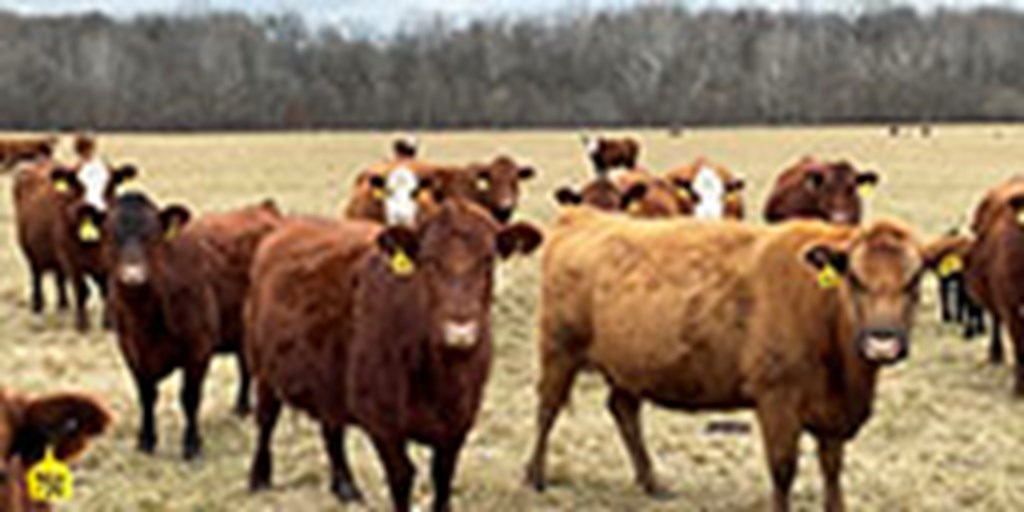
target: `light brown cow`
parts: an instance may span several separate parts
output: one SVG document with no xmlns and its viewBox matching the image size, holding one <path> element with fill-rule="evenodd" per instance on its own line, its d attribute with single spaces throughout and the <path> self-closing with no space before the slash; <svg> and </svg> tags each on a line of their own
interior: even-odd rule
<svg viewBox="0 0 1024 512">
<path fill-rule="evenodd" d="M 665 173 L 664 179 L 680 193 L 691 194 L 696 216 L 704 218 L 723 218 L 742 219 L 744 215 L 744 205 L 742 191 L 745 185 L 745 181 L 723 165 L 715 163 L 702 157 L 689 164 L 678 167 Z"/>
<path fill-rule="evenodd" d="M 841 509 L 840 475 L 843 448 L 870 416 L 878 370 L 907 356 L 920 275 L 937 256 L 924 248 L 906 226 L 884 221 L 859 229 L 804 221 L 776 227 L 760 227 L 737 223 L 709 223 L 684 219 L 636 221 L 583 208 L 567 211 L 549 235 L 543 261 L 538 428 L 535 450 L 526 470 L 529 484 L 543 490 L 548 436 L 580 370 L 591 368 L 601 371 L 611 388 L 608 404 L 633 463 L 638 483 L 650 494 L 660 491 L 641 433 L 639 414 L 642 401 L 685 410 L 755 409 L 763 434 L 775 490 L 775 509 L 786 510 L 796 470 L 799 435 L 805 430 L 817 436 L 824 470 L 827 509 Z"/>
</svg>

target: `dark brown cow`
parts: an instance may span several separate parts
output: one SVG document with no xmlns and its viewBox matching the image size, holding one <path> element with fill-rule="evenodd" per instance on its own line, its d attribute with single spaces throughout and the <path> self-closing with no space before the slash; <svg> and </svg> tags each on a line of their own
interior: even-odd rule
<svg viewBox="0 0 1024 512">
<path fill-rule="evenodd" d="M 330 488 L 342 501 L 358 500 L 362 496 L 352 477 L 346 458 L 344 440 L 346 426 L 352 424 L 366 430 L 384 464 L 395 510 L 409 511 L 414 469 L 406 451 L 409 440 L 433 447 L 432 475 L 435 492 L 434 510 L 448 510 L 451 481 L 463 443 L 474 422 L 489 370 L 492 351 L 490 313 L 495 259 L 530 252 L 540 243 L 541 234 L 528 224 L 518 223 L 501 228 L 482 208 L 460 198 L 450 199 L 414 229 L 357 221 L 289 221 L 261 244 L 252 271 L 252 289 L 246 312 L 248 332 L 246 347 L 257 390 L 258 444 L 249 477 L 252 490 L 267 488 L 271 481 L 271 438 L 283 401 L 317 418 L 331 462 Z"/>
<path fill-rule="evenodd" d="M 744 180 L 724 166 L 710 161 L 702 157 L 687 165 L 681 166 L 666 173 L 663 178 L 681 194 L 688 194 L 695 205 L 692 210 L 698 218 L 723 218 L 742 219 L 744 215 L 744 206 L 742 192 L 745 185 Z"/>
<path fill-rule="evenodd" d="M 510 157 L 501 155 L 496 157 L 489 163 L 484 164 L 476 163 L 448 172 L 453 174 L 444 186 L 446 192 L 468 198 L 487 209 L 499 222 L 506 223 L 510 221 L 518 205 L 520 193 L 520 182 L 533 178 L 537 172 L 533 167 L 520 164 Z M 438 178 L 443 182 L 445 177 Z"/>
<path fill-rule="evenodd" d="M 258 245 L 262 239 L 279 226 L 283 219 L 275 204 L 269 200 L 260 204 L 222 213 L 205 214 L 185 226 L 184 233 L 204 241 L 208 249 L 219 256 L 211 259 L 211 264 L 216 266 L 212 274 L 212 282 L 216 295 L 219 312 L 220 342 L 217 351 L 237 354 L 240 380 L 235 408 L 235 412 L 240 415 L 247 414 L 250 409 L 249 378 L 243 349 L 245 336 L 243 318 L 244 303 L 250 286 L 249 272 Z"/>
<path fill-rule="evenodd" d="M 862 206 L 861 187 L 874 187 L 879 181 L 879 176 L 873 171 L 859 171 L 847 161 L 825 162 L 806 157 L 796 164 L 784 171 L 777 179 L 766 204 L 765 215 L 766 220 L 773 223 L 795 218 L 816 219 L 843 224 L 856 224 L 860 222 Z"/>
<path fill-rule="evenodd" d="M 48 159 L 52 157 L 57 141 L 57 137 L 44 137 L 46 138 L 0 140 L 0 169 L 8 169 L 21 162 L 31 160 Z"/>
<path fill-rule="evenodd" d="M 555 192 L 555 200 L 563 206 L 585 205 L 606 211 L 623 211 L 634 217 L 651 218 L 660 218 L 691 215 L 695 207 L 694 197 L 688 190 L 675 187 L 666 180 L 642 170 L 627 173 L 623 173 L 611 178 L 602 175 L 591 181 L 579 193 L 568 187 L 562 187 Z"/>
<path fill-rule="evenodd" d="M 640 153 L 640 146 L 637 140 L 629 137 L 615 139 L 613 138 L 583 136 L 582 140 L 588 155 L 596 171 L 601 174 L 616 168 L 633 169 L 637 166 Z"/>
<path fill-rule="evenodd" d="M 61 393 L 31 397 L 0 387 L 0 512 L 42 512 L 50 509 L 45 503 L 32 501 L 28 493 L 25 479 L 27 470 L 42 458 L 48 448 L 52 448 L 56 458 L 63 461 L 72 460 L 86 449 L 89 439 L 105 432 L 111 421 L 111 414 L 97 399 L 83 394 L 71 393 Z"/>
<path fill-rule="evenodd" d="M 188 460 L 201 454 L 202 444 L 198 424 L 202 388 L 211 358 L 218 344 L 219 332 L 214 270 L 224 266 L 211 264 L 216 255 L 204 246 L 203 240 L 196 234 L 182 230 L 191 215 L 184 207 L 175 205 L 159 210 L 145 195 L 127 192 L 114 201 L 104 221 L 104 254 L 110 274 L 108 302 L 122 354 L 136 383 L 141 411 L 141 425 L 138 442 L 139 450 L 152 454 L 157 443 L 154 415 L 158 382 L 180 367 L 184 374 L 181 401 L 186 420 L 182 454 Z"/>
<path fill-rule="evenodd" d="M 60 307 L 67 307 L 67 298 L 64 286 L 65 279 L 70 279 L 75 290 L 76 326 L 85 331 L 89 325 L 86 307 L 90 293 L 86 279 L 90 277 L 100 290 L 105 295 L 105 275 L 99 251 L 99 229 L 84 215 L 86 188 L 73 171 L 49 162 L 21 168 L 15 178 L 14 192 L 15 210 L 18 241 L 29 265 L 32 292 L 31 305 L 32 312 L 41 313 L 45 301 L 42 289 L 42 277 L 48 273 L 55 273 Z M 125 165 L 111 172 L 111 176 L 100 196 L 109 200 L 123 183 L 137 175 L 136 167 Z"/>
<path fill-rule="evenodd" d="M 1024 182 L 1017 180 L 1005 183 L 991 191 L 976 213 L 976 220 L 985 217 L 979 224 L 982 228 L 968 254 L 966 261 L 966 279 L 969 292 L 993 317 L 990 356 L 992 362 L 999 363 L 1004 359 L 1000 328 L 1004 322 L 1007 326 L 1015 349 L 1016 374 L 1014 391 L 1017 396 L 1024 395 L 1024 319 L 1024 262 Z"/>
<path fill-rule="evenodd" d="M 527 469 L 527 482 L 537 489 L 546 487 L 545 460 L 549 434 L 580 370 L 598 369 L 611 387 L 608 404 L 632 461 L 638 482 L 649 494 L 661 491 L 642 437 L 639 413 L 643 401 L 690 411 L 754 408 L 760 423 L 775 489 L 775 509 L 788 510 L 790 489 L 796 474 L 799 435 L 806 430 L 818 438 L 825 479 L 826 509 L 839 510 L 842 506 L 840 476 L 844 446 L 870 417 L 878 370 L 907 356 L 920 278 L 925 268 L 942 255 L 923 248 L 907 228 L 892 222 L 879 222 L 862 229 L 804 221 L 770 228 L 731 222 L 638 221 L 580 208 L 567 211 L 549 235 L 544 255 L 540 347 L 541 370 L 537 441 Z"/>
</svg>

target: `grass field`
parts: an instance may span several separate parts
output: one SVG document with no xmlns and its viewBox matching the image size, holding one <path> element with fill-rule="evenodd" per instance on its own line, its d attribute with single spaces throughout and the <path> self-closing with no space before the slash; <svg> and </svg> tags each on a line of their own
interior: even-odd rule
<svg viewBox="0 0 1024 512">
<path fill-rule="evenodd" d="M 158 414 L 160 444 L 154 457 L 136 453 L 137 410 L 133 386 L 111 334 L 98 331 L 82 337 L 72 329 L 70 316 L 51 312 L 37 319 L 28 313 L 27 271 L 15 242 L 9 177 L 1 177 L 0 220 L 0 384 L 34 392 L 74 388 L 90 390 L 105 398 L 118 416 L 116 425 L 76 466 L 80 486 L 68 510 L 340 510 L 327 488 L 327 463 L 316 424 L 292 410 L 285 413 L 277 431 L 274 490 L 254 496 L 246 491 L 247 472 L 254 444 L 255 425 L 230 414 L 236 376 L 232 359 L 218 359 L 206 384 L 201 420 L 206 450 L 204 460 L 190 464 L 181 460 L 177 377 L 163 383 Z M 591 374 L 578 381 L 572 409 L 560 419 L 549 458 L 550 489 L 540 496 L 522 486 L 522 469 L 532 441 L 536 374 L 534 319 L 539 277 L 537 257 L 511 262 L 503 269 L 495 310 L 497 350 L 484 408 L 460 463 L 454 505 L 462 511 L 603 510 L 764 510 L 770 487 L 758 434 L 708 435 L 703 430 L 710 417 L 645 408 L 646 436 L 662 478 L 678 495 L 670 501 L 649 500 L 632 483 L 632 473 L 605 404 L 605 385 Z M 952 327 L 938 324 L 933 280 L 928 279 L 910 361 L 883 373 L 875 415 L 848 450 L 844 482 L 850 510 L 1024 510 L 1024 403 L 1010 398 L 1010 370 L 986 366 L 984 344 L 963 342 Z M 938 127 L 931 138 L 889 138 L 882 127 L 850 128 L 695 130 L 675 139 L 662 132 L 638 132 L 644 143 L 643 163 L 660 171 L 703 154 L 728 165 L 746 176 L 750 218 L 759 223 L 761 205 L 774 174 L 803 154 L 850 158 L 861 167 L 877 169 L 884 179 L 870 205 L 870 216 L 895 216 L 910 222 L 930 238 L 962 220 L 984 190 L 1024 166 L 1024 126 Z M 391 135 L 311 133 L 244 135 L 110 135 L 102 138 L 102 151 L 117 162 L 136 162 L 143 174 L 140 183 L 162 202 L 183 202 L 197 212 L 225 209 L 273 196 L 287 211 L 336 215 L 355 171 L 385 156 Z M 558 185 L 581 182 L 588 173 L 576 132 L 477 133 L 423 134 L 424 156 L 431 160 L 462 162 L 505 151 L 536 164 L 540 176 L 527 186 L 519 216 L 545 225 L 557 213 L 550 192 Z M 370 510 L 388 509 L 382 471 L 364 436 L 349 435 L 350 454 Z M 798 509 L 820 508 L 819 478 L 811 440 L 806 438 L 794 497 Z M 417 501 L 428 504 L 426 451 L 417 449 Z M 749 422 L 753 416 L 745 412 L 731 416 Z"/>
</svg>

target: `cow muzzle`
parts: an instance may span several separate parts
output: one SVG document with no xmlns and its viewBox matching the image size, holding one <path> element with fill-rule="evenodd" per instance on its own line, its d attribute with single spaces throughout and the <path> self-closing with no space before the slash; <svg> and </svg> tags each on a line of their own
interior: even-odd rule
<svg viewBox="0 0 1024 512">
<path fill-rule="evenodd" d="M 123 264 L 118 267 L 117 275 L 118 281 L 127 286 L 140 286 L 146 283 L 148 277 L 148 273 L 145 265 L 140 263 L 133 263 L 129 264 Z"/>
<path fill-rule="evenodd" d="M 478 342 L 480 329 L 477 322 L 470 321 L 468 322 L 445 322 L 443 329 L 443 333 L 445 346 L 454 349 L 469 349 L 475 346 Z"/>
<path fill-rule="evenodd" d="M 872 329 L 861 332 L 859 345 L 862 356 L 870 362 L 881 365 L 889 365 L 894 364 L 907 357 L 909 352 L 909 344 L 908 335 L 904 330 L 896 329 Z"/>
</svg>

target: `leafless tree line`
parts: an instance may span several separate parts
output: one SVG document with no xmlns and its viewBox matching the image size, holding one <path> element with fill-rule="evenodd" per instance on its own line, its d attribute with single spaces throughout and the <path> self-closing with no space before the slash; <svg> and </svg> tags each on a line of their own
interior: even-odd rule
<svg viewBox="0 0 1024 512">
<path fill-rule="evenodd" d="M 553 20 L 496 20 L 455 27 L 439 19 L 381 40 L 353 37 L 331 28 L 312 29 L 294 15 L 254 18 L 233 14 L 186 17 L 151 16 L 119 21 L 98 15 L 46 18 L 0 15 L 0 127 L 43 130 L 66 128 L 203 130 L 207 129 L 418 128 L 743 124 L 1012 120 L 1024 118 L 1024 14 L 1005 9 L 920 13 L 899 9 L 858 15 L 780 13 L 756 10 L 691 12 L 674 7 L 646 6 L 623 12 L 569 15 Z"/>
</svg>

